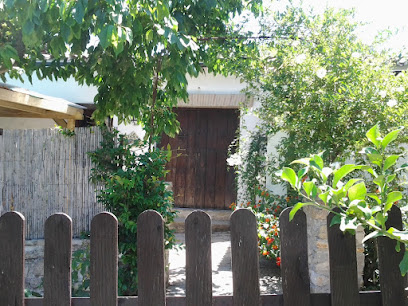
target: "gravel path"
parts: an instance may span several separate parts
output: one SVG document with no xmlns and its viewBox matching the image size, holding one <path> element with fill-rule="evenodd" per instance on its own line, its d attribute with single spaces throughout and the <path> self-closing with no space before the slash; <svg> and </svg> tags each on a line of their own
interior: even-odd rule
<svg viewBox="0 0 408 306">
<path fill-rule="evenodd" d="M 230 240 L 230 236 L 229 232 L 217 232 L 212 234 L 212 266 L 213 296 L 224 295 L 232 295 L 232 280 L 231 263 Z M 167 289 L 167 296 L 185 296 L 185 248 L 181 250 L 171 250 L 169 254 L 170 270 L 169 281 L 170 285 Z M 264 260 L 260 260 L 260 286 L 261 294 L 272 294 L 281 292 L 281 282 L 280 271 L 274 263 Z M 176 234 L 176 238 L 179 243 L 184 243 L 184 233 Z"/>
</svg>

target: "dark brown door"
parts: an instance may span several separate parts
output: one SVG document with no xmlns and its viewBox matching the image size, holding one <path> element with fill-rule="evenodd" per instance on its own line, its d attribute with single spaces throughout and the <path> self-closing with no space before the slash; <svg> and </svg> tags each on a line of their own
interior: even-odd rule
<svg viewBox="0 0 408 306">
<path fill-rule="evenodd" d="M 228 148 L 234 138 L 238 125 L 238 111 L 227 109 L 178 109 L 177 112 L 181 127 L 181 132 L 175 139 L 164 135 L 160 146 L 166 146 L 170 143 L 173 153 L 173 158 L 168 165 L 169 173 L 166 179 L 173 183 L 175 205 L 179 207 L 226 209 L 236 200 L 236 189 L 233 169 L 227 169 L 226 163 Z M 176 151 L 181 155 L 176 158 Z"/>
</svg>

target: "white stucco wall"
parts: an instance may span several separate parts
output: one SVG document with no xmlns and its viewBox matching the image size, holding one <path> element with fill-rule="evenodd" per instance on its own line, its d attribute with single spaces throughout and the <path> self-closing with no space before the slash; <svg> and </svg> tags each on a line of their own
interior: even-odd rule
<svg viewBox="0 0 408 306">
<path fill-rule="evenodd" d="M 34 129 L 51 128 L 55 127 L 56 123 L 52 119 L 48 119 L 26 118 L 12 118 L 0 117 L 0 128 L 3 129 Z"/>
<path fill-rule="evenodd" d="M 276 134 L 268 137 L 267 146 L 267 160 L 269 161 L 273 160 L 273 157 L 278 157 L 277 147 L 281 140 L 285 135 L 285 133 L 283 132 L 279 132 Z M 286 195 L 287 191 L 285 187 L 281 184 L 276 184 L 272 183 L 272 181 L 271 176 L 268 176 L 266 180 L 266 187 L 274 193 L 274 194 L 282 196 Z M 279 166 L 275 164 L 274 166 Z"/>
</svg>

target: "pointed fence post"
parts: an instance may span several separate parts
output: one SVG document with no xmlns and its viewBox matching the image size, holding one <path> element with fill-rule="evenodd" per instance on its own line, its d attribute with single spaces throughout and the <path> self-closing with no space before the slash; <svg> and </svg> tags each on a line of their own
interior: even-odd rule
<svg viewBox="0 0 408 306">
<path fill-rule="evenodd" d="M 257 240 L 257 222 L 253 213 L 247 209 L 238 209 L 233 212 L 230 218 L 231 228 L 231 249 L 232 263 L 233 285 L 233 305 L 237 306 L 252 305 L 260 305 L 259 272 L 259 254 Z"/>
<path fill-rule="evenodd" d="M 403 277 L 400 272 L 399 265 L 405 253 L 405 245 L 401 243 L 400 247 L 401 251 L 399 253 L 395 249 L 396 243 L 397 242 L 386 237 L 377 237 L 378 247 L 378 251 L 380 282 L 382 301 L 382 306 L 408 305 L 405 292 L 405 287 L 407 287 L 407 276 Z M 397 206 L 393 205 L 392 209 L 388 213 L 388 219 L 386 223 L 387 228 L 392 227 L 402 231 L 402 224 L 401 211 Z"/>
<path fill-rule="evenodd" d="M 301 210 L 297 211 L 292 221 L 289 221 L 289 214 L 292 208 L 286 208 L 280 216 L 281 258 L 281 269 L 284 306 L 311 306 L 310 283 L 308 264 L 307 229 L 306 214 Z"/>
<path fill-rule="evenodd" d="M 92 306 L 113 306 L 118 305 L 117 297 L 118 295 L 118 224 L 117 219 L 112 213 L 104 212 L 95 216 L 92 220 L 91 225 L 90 248 L 90 297 Z"/>
<path fill-rule="evenodd" d="M 186 218 L 185 223 L 186 258 L 186 304 L 188 305 L 203 306 L 212 305 L 212 277 L 211 254 L 211 219 L 209 215 L 202 211 L 194 211 Z"/>
<path fill-rule="evenodd" d="M 44 235 L 45 239 L 44 254 L 44 305 L 48 305 L 71 306 L 71 279 L 72 229 L 72 220 L 68 215 L 61 213 L 50 216 L 45 223 L 45 231 Z"/>
<path fill-rule="evenodd" d="M 336 214 L 330 213 L 327 218 L 328 243 L 329 247 L 330 275 L 331 301 L 331 306 L 341 306 L 345 305 L 352 306 L 360 306 L 359 287 L 357 273 L 356 244 L 356 240 L 355 236 L 348 233 L 344 233 L 339 229 L 339 225 L 337 224 L 330 226 L 332 220 L 335 215 Z"/>
<path fill-rule="evenodd" d="M 165 289 L 164 260 L 164 224 L 163 219 L 158 212 L 152 210 L 148 210 L 139 215 L 138 220 L 137 245 L 138 243 L 138 305 L 152 305 L 159 306 L 166 305 Z"/>
<path fill-rule="evenodd" d="M 8 212 L 0 217 L 0 295 L 1 305 L 24 306 L 24 267 L 25 255 L 24 251 L 25 237 L 25 219 L 23 215 L 17 212 Z"/>
</svg>

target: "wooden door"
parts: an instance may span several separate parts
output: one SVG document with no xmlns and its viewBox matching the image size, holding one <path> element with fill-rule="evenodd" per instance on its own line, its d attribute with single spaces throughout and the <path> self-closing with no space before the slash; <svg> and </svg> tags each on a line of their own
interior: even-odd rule
<svg viewBox="0 0 408 306">
<path fill-rule="evenodd" d="M 178 109 L 177 112 L 181 127 L 181 132 L 176 138 L 162 137 L 161 146 L 166 146 L 170 143 L 174 156 L 168 166 L 169 173 L 166 180 L 173 183 L 174 198 L 176 207 L 228 209 L 229 205 L 236 200 L 236 193 L 234 173 L 233 168 L 227 169 L 226 163 L 228 148 L 234 138 L 238 125 L 238 111 L 229 109 Z M 176 152 L 182 155 L 176 158 Z"/>
</svg>

